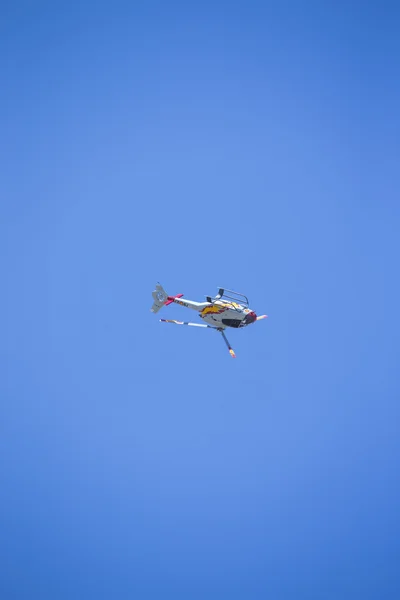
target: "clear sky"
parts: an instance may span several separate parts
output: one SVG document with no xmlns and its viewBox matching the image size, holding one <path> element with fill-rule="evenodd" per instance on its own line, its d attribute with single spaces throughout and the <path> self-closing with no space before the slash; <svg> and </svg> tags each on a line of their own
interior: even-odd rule
<svg viewBox="0 0 400 600">
<path fill-rule="evenodd" d="M 0 597 L 5 600 L 157 599 L 212 600 L 397 600 L 400 596 L 399 287 L 400 159 L 399 9 L 394 2 L 90 2 L 4 2 L 0 9 L 0 266 L 1 270 L 0 401 Z M 161 324 L 149 310 L 156 280 L 170 293 L 198 300 L 224 286 L 247 294 L 253 309 L 271 318 L 228 335 L 238 357 L 233 361 L 219 336 L 211 331 Z M 196 314 L 174 305 L 160 312 L 164 318 L 197 319 Z"/>
</svg>

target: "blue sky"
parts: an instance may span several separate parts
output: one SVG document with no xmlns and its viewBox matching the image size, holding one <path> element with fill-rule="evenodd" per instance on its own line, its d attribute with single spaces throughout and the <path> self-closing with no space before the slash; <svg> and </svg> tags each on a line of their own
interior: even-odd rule
<svg viewBox="0 0 400 600">
<path fill-rule="evenodd" d="M 0 192 L 1 335 L 0 340 L 1 455 L 0 518 L 1 598 L 70 600 L 94 598 L 252 599 L 396 599 L 400 595 L 399 556 L 399 291 L 399 10 L 394 3 L 297 2 L 113 3 L 23 3 L 1 7 Z M 171 294 L 182 293 L 196 301 L 224 286 L 247 294 L 256 312 L 270 314 L 270 319 L 228 335 L 238 357 L 234 361 L 215 332 L 161 325 L 149 309 L 156 280 Z M 197 318 L 178 306 L 169 306 L 160 317 Z"/>
</svg>

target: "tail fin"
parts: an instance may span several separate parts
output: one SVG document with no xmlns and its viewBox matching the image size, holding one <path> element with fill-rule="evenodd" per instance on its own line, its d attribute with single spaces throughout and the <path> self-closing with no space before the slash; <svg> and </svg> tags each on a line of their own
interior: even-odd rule
<svg viewBox="0 0 400 600">
<path fill-rule="evenodd" d="M 152 293 L 152 297 L 153 295 L 154 302 L 150 310 L 154 313 L 157 313 L 167 301 L 168 300 L 168 296 L 164 289 L 163 288 L 159 283 L 156 284 L 156 288 Z"/>
<path fill-rule="evenodd" d="M 162 284 L 156 283 L 156 289 L 152 293 L 153 298 L 154 302 L 150 310 L 154 313 L 157 313 L 164 305 L 166 306 L 172 303 L 175 298 L 179 298 L 183 296 L 183 294 L 179 294 L 175 296 L 169 296 L 161 285 Z"/>
</svg>

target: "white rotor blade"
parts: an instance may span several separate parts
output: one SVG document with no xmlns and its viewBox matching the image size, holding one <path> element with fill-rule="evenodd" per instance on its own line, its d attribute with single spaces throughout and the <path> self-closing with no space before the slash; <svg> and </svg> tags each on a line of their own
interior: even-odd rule
<svg viewBox="0 0 400 600">
<path fill-rule="evenodd" d="M 223 330 L 220 330 L 220 332 L 222 335 L 227 346 L 229 350 L 230 355 L 234 358 L 236 358 L 236 355 L 229 342 L 225 335 Z"/>
<path fill-rule="evenodd" d="M 183 322 L 175 320 L 160 319 L 160 322 L 171 323 L 179 325 L 185 325 L 198 327 L 216 329 L 218 328 L 211 326 L 204 324 L 189 322 Z"/>
<path fill-rule="evenodd" d="M 268 315 L 260 315 L 262 316 L 258 316 L 256 319 L 257 321 L 263 319 L 268 318 Z"/>
<path fill-rule="evenodd" d="M 219 331 L 222 335 L 225 342 L 229 350 L 230 355 L 234 358 L 236 358 L 236 357 L 235 353 L 226 337 L 222 328 L 203 324 L 189 322 L 185 322 L 174 320 L 160 319 L 160 322 L 170 323 L 180 325 L 194 326 L 197 327 L 208 328 L 213 329 Z"/>
</svg>

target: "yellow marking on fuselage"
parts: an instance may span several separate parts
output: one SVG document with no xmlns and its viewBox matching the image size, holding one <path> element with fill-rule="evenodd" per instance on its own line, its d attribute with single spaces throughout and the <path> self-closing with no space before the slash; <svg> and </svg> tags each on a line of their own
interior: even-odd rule
<svg viewBox="0 0 400 600">
<path fill-rule="evenodd" d="M 211 314 L 217 314 L 225 311 L 226 307 L 225 306 L 217 305 L 213 304 L 215 305 L 206 306 L 206 307 L 202 309 L 201 313 L 202 315 Z"/>
<path fill-rule="evenodd" d="M 201 313 L 203 316 L 209 314 L 219 314 L 224 312 L 230 309 L 237 310 L 241 310 L 244 308 L 240 304 L 233 302 L 224 302 L 220 301 L 220 302 L 207 306 L 202 309 Z"/>
</svg>

